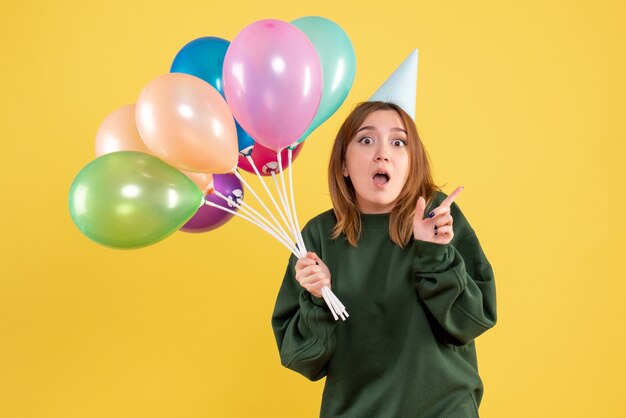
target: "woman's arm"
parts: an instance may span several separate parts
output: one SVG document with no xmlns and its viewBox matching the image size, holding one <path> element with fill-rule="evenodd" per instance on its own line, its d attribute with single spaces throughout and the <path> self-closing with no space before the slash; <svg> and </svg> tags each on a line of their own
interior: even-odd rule
<svg viewBox="0 0 626 418">
<path fill-rule="evenodd" d="M 413 268 L 416 279 L 416 286 L 419 296 L 435 320 L 439 328 L 436 333 L 447 343 L 458 345 L 465 345 L 487 330 L 495 325 L 497 319 L 495 282 L 492 268 L 484 253 L 476 235 L 456 204 L 452 204 L 451 211 L 454 218 L 455 239 L 447 245 L 415 240 L 415 256 Z"/>
<path fill-rule="evenodd" d="M 291 255 L 277 299 L 272 318 L 272 325 L 280 354 L 281 362 L 284 366 L 297 372 L 312 380 L 318 380 L 326 375 L 327 364 L 335 349 L 335 338 L 334 333 L 337 323 L 326 306 L 324 300 L 316 297 L 300 285 L 296 279 L 296 257 Z M 305 227 L 305 242 L 307 236 Z"/>
</svg>

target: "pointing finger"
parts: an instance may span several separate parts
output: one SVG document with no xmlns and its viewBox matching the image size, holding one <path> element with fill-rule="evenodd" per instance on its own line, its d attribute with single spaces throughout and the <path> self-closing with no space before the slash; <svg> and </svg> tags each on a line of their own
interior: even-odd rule
<svg viewBox="0 0 626 418">
<path fill-rule="evenodd" d="M 464 186 L 460 186 L 457 188 L 447 197 L 442 202 L 440 206 L 450 206 L 453 202 L 460 192 L 464 190 Z"/>
</svg>

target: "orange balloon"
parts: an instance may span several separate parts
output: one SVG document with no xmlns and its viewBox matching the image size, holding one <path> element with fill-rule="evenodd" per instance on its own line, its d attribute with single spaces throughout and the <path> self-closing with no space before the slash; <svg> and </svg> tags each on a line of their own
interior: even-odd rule
<svg viewBox="0 0 626 418">
<path fill-rule="evenodd" d="M 222 96 L 208 83 L 197 77 L 180 73 L 169 73 L 156 78 L 146 85 L 138 98 L 136 106 L 136 117 L 137 127 L 144 142 L 153 154 L 171 165 L 185 171 L 221 174 L 231 172 L 236 166 L 238 158 L 237 135 L 235 123 L 229 108 Z"/>
<path fill-rule="evenodd" d="M 95 149 L 97 157 L 110 153 L 118 151 L 138 151 L 151 154 L 148 148 L 144 143 L 137 129 L 135 121 L 135 104 L 131 104 L 120 108 L 109 114 L 101 124 L 98 130 L 96 137 Z"/>
</svg>

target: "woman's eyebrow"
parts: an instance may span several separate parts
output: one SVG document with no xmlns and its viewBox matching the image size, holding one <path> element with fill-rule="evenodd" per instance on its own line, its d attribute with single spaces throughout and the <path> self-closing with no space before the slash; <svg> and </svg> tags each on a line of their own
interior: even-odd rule
<svg viewBox="0 0 626 418">
<path fill-rule="evenodd" d="M 362 131 L 365 130 L 374 130 L 376 129 L 372 126 L 363 126 L 365 127 L 361 127 L 357 132 L 357 133 Z"/>
<path fill-rule="evenodd" d="M 357 132 L 358 133 L 363 130 L 376 130 L 376 128 L 372 126 L 363 126 L 365 127 L 361 127 Z M 400 131 L 406 134 L 407 134 L 407 131 L 401 128 L 397 127 L 393 128 L 392 127 L 391 131 Z"/>
</svg>

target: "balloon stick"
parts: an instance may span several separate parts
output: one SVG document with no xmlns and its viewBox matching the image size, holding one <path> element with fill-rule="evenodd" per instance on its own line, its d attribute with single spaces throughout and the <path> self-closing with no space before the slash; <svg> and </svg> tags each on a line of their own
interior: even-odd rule
<svg viewBox="0 0 626 418">
<path fill-rule="evenodd" d="M 294 254 L 297 258 L 301 258 L 299 254 L 294 247 L 277 235 L 272 231 L 268 228 L 256 222 L 250 218 L 235 211 L 226 208 L 213 202 L 206 200 L 205 203 L 207 205 L 226 212 L 230 213 L 243 219 L 249 222 L 262 229 L 276 239 Z"/>
<path fill-rule="evenodd" d="M 237 202 L 234 202 L 230 199 L 219 192 L 215 189 L 214 194 L 231 205 L 232 203 L 240 205 L 238 208 L 254 220 L 263 225 L 272 229 L 286 241 L 289 242 L 290 240 L 289 236 L 282 232 L 273 224 L 257 211 L 249 205 L 243 200 L 237 200 Z"/>
<path fill-rule="evenodd" d="M 270 216 L 275 223 L 276 226 L 281 229 L 284 234 L 288 236 L 289 235 L 278 221 L 274 215 L 267 207 L 264 202 L 260 199 L 258 195 L 254 190 L 237 171 L 234 172 L 236 176 L 246 187 L 254 196 Z M 278 210 L 278 207 L 275 202 L 273 198 L 270 193 L 270 196 L 276 207 Z M 258 171 L 254 165 L 253 166 L 258 176 L 261 177 Z M 267 191 L 269 191 L 263 181 L 263 184 Z M 251 160 L 251 157 L 246 157 L 250 160 Z M 283 218 L 282 212 L 279 212 Z"/>
<path fill-rule="evenodd" d="M 301 230 L 298 219 L 295 202 L 294 196 L 293 185 L 293 177 L 292 175 L 293 171 L 292 160 L 292 156 L 293 150 L 289 147 L 288 154 L 288 161 L 290 169 L 289 172 L 289 180 L 290 188 L 291 204 L 293 212 L 293 216 L 295 221 L 297 236 L 296 234 L 297 242 L 299 247 L 306 252 L 306 249 L 301 232 Z"/>
</svg>

